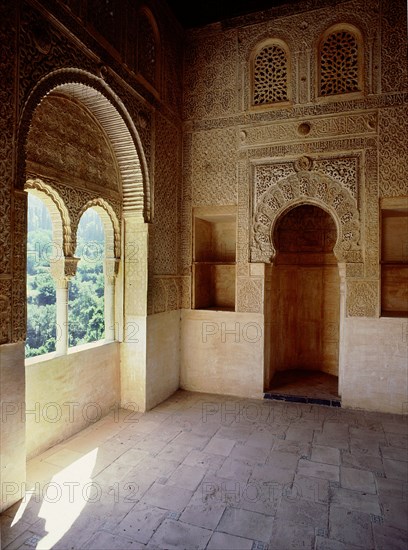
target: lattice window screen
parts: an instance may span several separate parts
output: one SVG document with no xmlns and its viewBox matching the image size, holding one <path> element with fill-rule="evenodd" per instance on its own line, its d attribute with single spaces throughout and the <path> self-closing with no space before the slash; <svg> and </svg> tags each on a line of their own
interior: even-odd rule
<svg viewBox="0 0 408 550">
<path fill-rule="evenodd" d="M 254 60 L 253 71 L 253 98 L 252 103 L 254 106 L 261 105 L 265 105 L 288 100 L 288 59 L 287 54 L 283 48 L 276 44 L 272 44 L 263 48 L 256 56 Z"/>
<path fill-rule="evenodd" d="M 356 37 L 350 32 L 346 30 L 339 30 L 329 35 L 321 45 L 320 58 L 320 96 L 327 96 L 345 93 L 355 92 L 360 90 L 359 79 L 359 67 L 358 44 Z"/>
<path fill-rule="evenodd" d="M 138 71 L 144 76 L 148 82 L 154 86 L 157 86 L 156 77 L 157 49 L 156 38 L 150 21 L 148 17 L 145 13 L 141 12 L 139 15 L 138 30 L 139 41 L 138 52 Z"/>
</svg>

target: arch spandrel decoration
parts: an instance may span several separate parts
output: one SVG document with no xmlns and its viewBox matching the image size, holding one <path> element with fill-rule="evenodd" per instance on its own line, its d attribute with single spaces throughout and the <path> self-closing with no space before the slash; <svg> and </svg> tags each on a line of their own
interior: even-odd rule
<svg viewBox="0 0 408 550">
<path fill-rule="evenodd" d="M 272 238 L 277 220 L 287 211 L 301 204 L 313 204 L 322 208 L 332 216 L 336 224 L 337 230 L 337 241 L 333 251 L 339 262 L 362 262 L 362 256 L 360 242 L 360 217 L 355 201 L 350 192 L 339 183 L 327 176 L 311 170 L 313 162 L 307 157 L 302 157 L 294 163 L 296 172 L 268 188 L 259 198 L 254 211 L 252 227 L 251 261 L 256 262 L 270 263 L 276 255 L 276 251 Z"/>
</svg>

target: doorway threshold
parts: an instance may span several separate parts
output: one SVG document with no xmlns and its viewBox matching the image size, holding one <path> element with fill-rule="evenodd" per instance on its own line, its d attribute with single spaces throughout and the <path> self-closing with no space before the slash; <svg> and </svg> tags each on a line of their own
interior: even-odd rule
<svg viewBox="0 0 408 550">
<path fill-rule="evenodd" d="M 314 404 L 323 405 L 333 407 L 341 407 L 341 399 L 330 399 L 314 397 L 308 397 L 296 395 L 290 395 L 268 392 L 264 394 L 264 399 L 283 401 L 295 403 L 299 403 Z"/>
</svg>

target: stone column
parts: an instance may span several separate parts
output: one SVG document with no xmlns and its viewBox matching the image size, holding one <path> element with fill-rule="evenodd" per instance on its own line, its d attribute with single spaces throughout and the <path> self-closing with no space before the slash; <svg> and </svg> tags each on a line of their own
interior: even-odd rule
<svg viewBox="0 0 408 550">
<path fill-rule="evenodd" d="M 106 258 L 104 266 L 105 283 L 104 288 L 104 301 L 105 323 L 105 341 L 110 342 L 114 341 L 117 336 L 115 312 L 115 290 L 116 278 L 119 266 L 119 260 L 115 258 Z"/>
<path fill-rule="evenodd" d="M 56 286 L 56 324 L 57 328 L 56 341 L 56 353 L 59 355 L 65 355 L 68 350 L 68 303 L 69 281 L 68 277 L 55 280 Z"/>
<path fill-rule="evenodd" d="M 56 354 L 61 355 L 67 354 L 68 349 L 68 312 L 69 290 L 69 282 L 71 278 L 75 276 L 79 258 L 68 256 L 54 261 L 51 265 L 51 274 L 56 284 L 56 321 L 57 325 L 56 344 Z"/>
</svg>

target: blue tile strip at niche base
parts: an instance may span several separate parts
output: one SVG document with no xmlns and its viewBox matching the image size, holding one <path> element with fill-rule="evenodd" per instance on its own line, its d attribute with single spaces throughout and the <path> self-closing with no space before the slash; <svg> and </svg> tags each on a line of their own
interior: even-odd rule
<svg viewBox="0 0 408 550">
<path fill-rule="evenodd" d="M 298 396 L 273 393 L 268 392 L 264 394 L 264 399 L 276 400 L 297 403 L 301 403 L 316 404 L 334 407 L 341 407 L 341 403 L 340 399 L 327 399 L 317 398 Z"/>
</svg>

